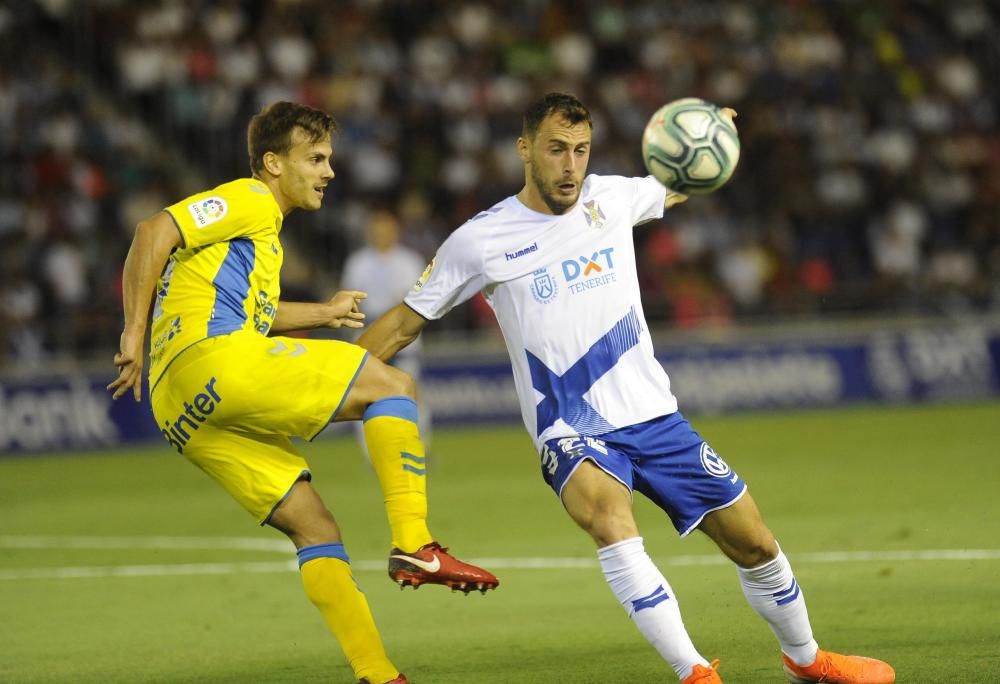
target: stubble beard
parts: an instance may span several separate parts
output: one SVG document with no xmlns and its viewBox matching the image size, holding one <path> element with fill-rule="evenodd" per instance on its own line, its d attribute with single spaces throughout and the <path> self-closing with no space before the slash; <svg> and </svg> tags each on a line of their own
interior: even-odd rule
<svg viewBox="0 0 1000 684">
<path fill-rule="evenodd" d="M 532 165 L 531 170 L 531 178 L 539 195 L 543 201 L 554 214 L 559 215 L 564 213 L 575 204 L 579 196 L 579 190 L 572 200 L 567 202 L 558 198 L 554 195 L 547 192 L 544 182 L 538 173 L 536 165 Z"/>
</svg>

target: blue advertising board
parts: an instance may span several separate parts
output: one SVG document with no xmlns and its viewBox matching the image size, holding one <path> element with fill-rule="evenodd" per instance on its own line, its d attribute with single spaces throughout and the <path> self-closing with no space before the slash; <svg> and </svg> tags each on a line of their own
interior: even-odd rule
<svg viewBox="0 0 1000 684">
<path fill-rule="evenodd" d="M 658 357 L 666 368 L 682 410 L 689 414 L 723 413 L 736 411 L 827 407 L 863 402 L 912 402 L 983 398 L 1000 395 L 1000 334 L 982 326 L 966 325 L 870 333 L 839 341 L 775 337 L 764 341 L 682 345 L 662 350 Z M 124 444 L 161 439 L 146 401 L 138 405 L 128 396 L 113 403 L 104 388 L 110 378 L 102 375 L 73 374 L 0 381 L 0 454 L 108 448 Z M 507 357 L 490 356 L 455 362 L 427 362 L 420 385 L 423 397 L 430 404 L 436 424 L 517 421 L 521 417 Z"/>
</svg>

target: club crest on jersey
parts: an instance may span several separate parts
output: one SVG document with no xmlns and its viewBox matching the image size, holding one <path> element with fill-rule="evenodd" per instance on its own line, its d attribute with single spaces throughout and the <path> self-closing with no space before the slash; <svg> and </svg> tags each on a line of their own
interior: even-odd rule
<svg viewBox="0 0 1000 684">
<path fill-rule="evenodd" d="M 530 287 L 531 293 L 535 300 L 542 304 L 550 303 L 556 296 L 558 287 L 555 280 L 545 268 L 532 272 L 532 282 Z"/>
<path fill-rule="evenodd" d="M 197 227 L 201 228 L 216 222 L 224 217 L 228 211 L 228 207 L 225 201 L 219 197 L 211 197 L 193 202 L 188 205 L 188 209 Z"/>
<path fill-rule="evenodd" d="M 599 229 L 603 227 L 607 219 L 596 200 L 591 200 L 583 204 L 585 217 L 589 227 Z"/>
<path fill-rule="evenodd" d="M 701 447 L 700 458 L 703 466 L 707 473 L 715 477 L 721 478 L 729 476 L 732 471 L 729 465 L 709 446 L 707 442 L 703 442 Z"/>
</svg>

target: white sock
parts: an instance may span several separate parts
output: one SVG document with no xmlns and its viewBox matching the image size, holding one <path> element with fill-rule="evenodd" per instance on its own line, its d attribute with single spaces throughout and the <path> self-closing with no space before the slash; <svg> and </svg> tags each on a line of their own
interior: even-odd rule
<svg viewBox="0 0 1000 684">
<path fill-rule="evenodd" d="M 688 678 L 696 664 L 707 666 L 708 662 L 698 653 L 684 627 L 677 601 L 672 589 L 645 551 L 642 538 L 638 537 L 616 543 L 598 550 L 598 557 L 607 582 L 619 601 L 645 637 L 671 666 L 681 680 Z"/>
<path fill-rule="evenodd" d="M 767 621 L 779 642 L 782 652 L 797 664 L 805 666 L 813 663 L 816 658 L 818 646 L 813 636 L 804 597 L 794 577 L 788 559 L 779 549 L 778 557 L 760 567 L 749 569 L 737 568 L 744 594 L 753 609 Z"/>
</svg>

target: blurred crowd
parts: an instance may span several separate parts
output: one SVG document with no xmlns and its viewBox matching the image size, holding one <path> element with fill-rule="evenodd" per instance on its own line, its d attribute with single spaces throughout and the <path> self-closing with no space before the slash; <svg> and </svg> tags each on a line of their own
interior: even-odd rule
<svg viewBox="0 0 1000 684">
<path fill-rule="evenodd" d="M 283 284 L 287 297 L 321 298 L 337 287 L 344 259 L 360 244 L 371 213 L 387 209 L 399 218 L 408 245 L 428 259 L 447 234 L 471 216 L 522 187 L 523 172 L 514 147 L 524 106 L 546 90 L 571 90 L 591 107 L 595 125 L 591 172 L 643 175 L 638 141 L 649 114 L 670 99 L 695 95 L 737 109 L 743 149 L 739 168 L 727 188 L 692 200 L 636 233 L 646 312 L 651 321 L 685 327 L 838 314 L 945 314 L 1000 311 L 1000 72 L 1000 7 L 985 0 L 885 0 L 879 3 L 784 0 L 582 0 L 577 2 L 400 0 L 156 0 L 18 1 L 0 6 L 0 364 L 43 363 L 50 358 L 103 352 L 118 343 L 121 265 L 135 222 L 187 194 L 247 173 L 244 125 L 253 112 L 274 99 L 295 99 L 334 112 L 342 127 L 334 143 L 337 178 L 321 212 L 289 216 Z M 446 325 L 470 330 L 491 324 L 489 310 L 475 302 Z"/>
</svg>

